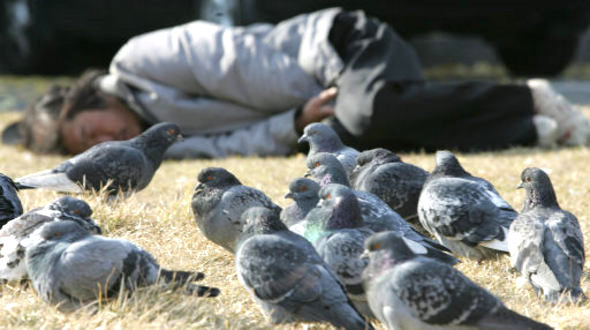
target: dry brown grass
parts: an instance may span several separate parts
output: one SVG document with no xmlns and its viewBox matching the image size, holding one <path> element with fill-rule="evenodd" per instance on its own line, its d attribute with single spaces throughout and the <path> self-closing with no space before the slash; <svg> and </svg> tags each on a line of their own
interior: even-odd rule
<svg viewBox="0 0 590 330">
<path fill-rule="evenodd" d="M 70 315 L 63 314 L 42 302 L 31 288 L 24 288 L 12 283 L 3 287 L 0 299 L 0 328 L 67 328 L 71 329 L 104 328 L 146 329 L 150 328 L 227 328 L 236 329 L 271 328 L 236 277 L 233 256 L 206 240 L 199 232 L 190 209 L 190 197 L 199 171 L 208 166 L 222 166 L 234 173 L 245 184 L 261 189 L 280 205 L 288 204 L 282 197 L 289 182 L 304 173 L 304 157 L 299 155 L 288 158 L 231 158 L 218 160 L 165 161 L 147 188 L 122 202 L 107 204 L 101 198 L 90 194 L 82 196 L 94 209 L 94 219 L 103 227 L 105 235 L 128 239 L 152 252 L 162 265 L 172 268 L 204 271 L 208 277 L 202 282 L 222 288 L 222 294 L 216 299 L 201 299 L 170 292 L 163 288 L 144 288 L 131 297 L 103 305 L 97 313 L 78 312 Z M 519 210 L 523 201 L 523 191 L 515 189 L 522 169 L 529 166 L 537 166 L 549 170 L 562 207 L 576 214 L 586 237 L 586 251 L 590 251 L 590 206 L 587 201 L 590 191 L 588 163 L 590 159 L 590 147 L 579 148 L 544 150 L 529 148 L 518 148 L 496 153 L 458 154 L 460 160 L 468 170 L 491 181 L 510 204 Z M 467 260 L 456 267 L 472 279 L 502 299 L 508 307 L 528 316 L 562 329 L 590 328 L 590 304 L 579 306 L 552 306 L 535 297 L 529 285 L 518 287 L 516 281 L 518 276 L 509 272 L 509 262 L 507 256 L 499 259 L 478 264 Z M 0 146 L 0 172 L 15 177 L 56 165 L 64 158 L 53 156 L 39 156 L 17 148 Z M 55 199 L 60 195 L 45 191 L 22 191 L 20 196 L 27 210 Z M 404 160 L 431 170 L 434 164 L 433 154 L 401 154 Z M 585 292 L 590 295 L 590 273 L 586 265 L 582 285 Z M 3 127 L 16 114 L 0 114 L 0 122 Z M 313 324 L 312 328 L 329 328 L 329 326 Z"/>
</svg>

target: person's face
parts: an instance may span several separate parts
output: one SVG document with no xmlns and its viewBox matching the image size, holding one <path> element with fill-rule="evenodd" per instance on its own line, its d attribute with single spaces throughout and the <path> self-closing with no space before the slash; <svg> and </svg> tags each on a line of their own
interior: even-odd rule
<svg viewBox="0 0 590 330">
<path fill-rule="evenodd" d="M 139 118 L 114 97 L 107 97 L 107 107 L 104 109 L 88 109 L 81 112 L 76 115 L 72 119 L 63 121 L 61 128 L 61 135 L 63 143 L 67 151 L 73 154 L 78 154 L 99 143 L 107 141 L 118 140 L 126 140 L 141 134 L 142 130 Z"/>
</svg>

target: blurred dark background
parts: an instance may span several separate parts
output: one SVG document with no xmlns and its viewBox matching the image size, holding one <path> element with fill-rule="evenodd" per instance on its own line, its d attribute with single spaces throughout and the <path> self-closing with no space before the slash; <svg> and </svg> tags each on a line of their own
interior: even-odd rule
<svg viewBox="0 0 590 330">
<path fill-rule="evenodd" d="M 423 64 L 450 61 L 487 61 L 504 65 L 512 76 L 554 76 L 560 73 L 573 61 L 580 58 L 589 47 L 590 0 L 579 1 L 483 0 L 400 0 L 382 1 L 372 0 L 356 1 L 305 0 L 289 1 L 265 0 L 20 0 L 2 0 L 0 7 L 0 74 L 76 75 L 90 66 L 107 68 L 111 58 L 122 44 L 132 36 L 159 28 L 171 26 L 197 19 L 204 19 L 228 25 L 241 25 L 256 22 L 277 22 L 297 14 L 331 6 L 339 6 L 349 9 L 362 9 L 388 23 L 415 46 Z"/>
</svg>

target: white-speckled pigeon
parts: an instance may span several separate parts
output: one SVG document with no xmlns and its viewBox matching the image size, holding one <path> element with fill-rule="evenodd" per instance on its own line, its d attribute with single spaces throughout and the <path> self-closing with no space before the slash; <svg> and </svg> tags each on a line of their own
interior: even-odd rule
<svg viewBox="0 0 590 330">
<path fill-rule="evenodd" d="M 108 189 L 109 194 L 114 195 L 120 190 L 124 192 L 139 191 L 148 185 L 162 161 L 164 153 L 169 146 L 181 138 L 179 126 L 172 123 L 160 123 L 151 127 L 140 135 L 127 141 L 109 141 L 98 144 L 84 152 L 62 163 L 53 169 L 43 171 L 31 174 L 16 180 L 17 186 L 22 189 L 45 188 L 62 192 L 79 193 L 85 189 L 90 190 L 99 190 L 109 184 Z"/>
<path fill-rule="evenodd" d="M 172 271 L 161 268 L 150 254 L 127 240 L 107 238 L 99 235 L 92 235 L 76 222 L 62 221 L 45 224 L 31 239 L 32 243 L 26 251 L 26 267 L 36 292 L 45 302 L 57 306 L 61 311 L 69 312 L 94 302 L 99 298 L 109 298 L 117 295 L 122 287 L 130 292 L 138 287 L 147 286 L 155 283 L 159 277 L 166 282 L 175 281 L 174 289 L 186 285 L 188 292 L 210 297 L 220 294 L 217 288 L 195 285 L 189 282 L 202 279 L 204 275 L 198 272 Z"/>
<path fill-rule="evenodd" d="M 369 192 L 374 194 L 385 202 L 395 211 L 408 221 L 413 221 L 418 222 L 417 207 L 420 193 L 423 185 L 429 173 L 421 168 L 411 164 L 403 162 L 399 157 L 390 151 L 382 148 L 378 148 L 361 152 L 357 158 L 357 165 L 350 176 L 351 186 L 356 190 Z"/>
<path fill-rule="evenodd" d="M 342 164 L 347 175 L 349 175 L 356 166 L 356 158 L 360 152 L 355 149 L 347 146 L 343 144 L 340 138 L 334 130 L 328 125 L 321 123 L 311 123 L 304 128 L 304 133 L 298 140 L 299 143 L 308 142 L 310 147 L 308 158 L 320 152 L 327 152 L 335 156 L 341 164 Z"/>
<path fill-rule="evenodd" d="M 9 280 L 21 280 L 27 278 L 27 274 L 24 259 L 27 248 L 27 239 L 43 225 L 49 222 L 66 221 L 70 221 L 78 223 L 92 233 L 97 234 L 101 233 L 100 228 L 91 217 L 92 211 L 90 207 L 85 201 L 69 196 L 64 196 L 43 207 L 34 209 L 8 222 L 0 231 L 0 279 Z"/>
<path fill-rule="evenodd" d="M 283 197 L 293 199 L 294 203 L 290 204 L 281 211 L 280 218 L 286 226 L 290 228 L 302 221 L 310 210 L 315 207 L 319 199 L 318 193 L 320 188 L 317 182 L 307 178 L 297 178 L 290 183 L 289 188 L 289 192 Z"/>
<path fill-rule="evenodd" d="M 338 327 L 349 329 L 373 329 L 354 307 L 336 276 L 324 262 L 311 244 L 304 238 L 292 232 L 280 221 L 278 212 L 260 207 L 248 209 L 243 215 L 244 229 L 235 258 L 238 278 L 264 312 L 270 319 L 272 323 L 303 322 L 328 322 Z"/>
<path fill-rule="evenodd" d="M 365 245 L 370 261 L 363 274 L 363 281 L 370 307 L 378 319 L 389 329 L 552 329 L 548 326 L 532 320 L 509 309 L 497 298 L 452 267 L 437 260 L 416 254 L 413 247 L 393 232 L 376 233 L 366 241 Z"/>
<path fill-rule="evenodd" d="M 529 282 L 538 295 L 542 292 L 546 300 L 557 302 L 563 298 L 574 302 L 585 299 L 580 284 L 585 258 L 583 236 L 577 218 L 571 213 L 560 208 L 552 184 L 548 175 L 538 168 L 526 168 L 521 175 L 520 188 L 525 188 L 527 195 L 522 212 L 512 223 L 508 235 L 508 244 L 512 266 L 516 268 Z"/>
<path fill-rule="evenodd" d="M 422 225 L 444 245 L 456 254 L 479 260 L 493 257 L 500 253 L 508 253 L 508 248 L 506 239 L 510 224 L 518 214 L 506 201 L 502 199 L 492 184 L 481 178 L 475 177 L 466 172 L 452 153 L 447 151 L 437 151 L 436 156 L 436 166 L 424 185 L 418 204 L 419 218 Z"/>
<path fill-rule="evenodd" d="M 23 213 L 22 205 L 17 193 L 18 190 L 15 184 L 11 178 L 5 175 L 0 173 L 0 228 L 6 224 L 9 221 L 19 216 Z"/>
<path fill-rule="evenodd" d="M 245 210 L 255 206 L 259 206 L 274 209 L 280 212 L 281 208 L 275 204 L 261 191 L 251 187 L 245 186 L 230 172 L 222 168 L 209 167 L 202 170 L 198 176 L 198 184 L 195 188 L 191 203 L 193 213 L 198 226 L 204 236 L 216 244 L 233 253 L 235 252 L 237 243 L 242 230 L 241 215 Z"/>
</svg>

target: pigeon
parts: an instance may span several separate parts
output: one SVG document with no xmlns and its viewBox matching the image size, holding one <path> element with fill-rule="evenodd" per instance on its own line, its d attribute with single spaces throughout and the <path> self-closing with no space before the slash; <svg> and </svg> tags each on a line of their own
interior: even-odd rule
<svg viewBox="0 0 590 330">
<path fill-rule="evenodd" d="M 384 202 L 379 198 L 373 194 L 368 192 L 353 190 L 361 208 L 361 214 L 366 225 L 374 231 L 377 232 L 388 230 L 396 230 L 400 228 L 414 231 L 410 224 L 403 219 L 398 213 L 394 211 Z M 318 182 L 321 187 L 334 183 L 341 184 L 350 188 L 350 185 L 342 166 L 333 155 L 326 153 L 319 153 L 307 158 L 307 166 L 308 170 L 305 175 L 312 178 Z"/>
<path fill-rule="evenodd" d="M 303 220 L 309 211 L 314 208 L 319 200 L 318 194 L 320 186 L 314 181 L 307 178 L 297 178 L 290 183 L 289 188 L 290 191 L 283 198 L 292 198 L 295 202 L 281 210 L 280 218 L 286 226 L 290 228 Z"/>
<path fill-rule="evenodd" d="M 64 196 L 54 201 L 43 207 L 36 208 L 10 221 L 0 229 L 0 279 L 7 280 L 22 280 L 28 278 L 24 260 L 27 247 L 27 239 L 48 222 L 58 222 L 65 221 L 78 223 L 91 233 L 96 234 L 101 234 L 101 229 L 91 217 L 93 211 L 85 201 L 69 196 Z"/>
<path fill-rule="evenodd" d="M 518 214 L 499 194 L 490 182 L 484 179 L 472 176 L 464 170 L 455 156 L 450 151 L 437 151 L 436 156 L 436 167 L 425 182 L 418 202 L 419 219 L 422 226 L 455 254 L 479 260 L 492 258 L 499 254 L 509 253 L 506 239 L 510 224 Z"/>
<path fill-rule="evenodd" d="M 552 329 L 548 326 L 532 320 L 509 309 L 497 298 L 489 292 L 449 265 L 416 252 L 414 247 L 401 237 L 391 231 L 372 235 L 365 243 L 365 252 L 371 260 L 363 273 L 363 282 L 370 308 L 387 329 L 393 329 Z"/>
<path fill-rule="evenodd" d="M 357 199 L 352 189 L 338 184 L 331 184 L 321 189 L 320 194 L 321 199 L 318 205 L 308 215 L 304 235 L 314 246 L 319 254 L 337 275 L 345 287 L 349 296 L 359 311 L 366 316 L 374 318 L 367 303 L 362 284 L 362 273 L 368 261 L 360 257 L 364 249 L 364 240 L 375 233 L 364 224 Z M 426 240 L 412 231 L 407 232 L 399 231 L 400 235 L 407 237 L 408 244 L 413 244 L 425 254 L 430 255 L 450 264 L 455 264 L 459 260 L 429 244 L 430 239 Z"/>
<path fill-rule="evenodd" d="M 304 235 L 314 246 L 321 257 L 336 275 L 344 286 L 349 297 L 359 312 L 368 317 L 375 318 L 368 305 L 362 285 L 362 272 L 369 261 L 360 257 L 363 252 L 365 239 L 375 233 L 364 224 L 358 202 L 354 194 L 350 188 L 337 184 L 330 184 L 320 190 L 321 199 L 319 203 L 306 218 Z"/>
<path fill-rule="evenodd" d="M 213 297 L 219 295 L 219 289 L 195 285 L 189 282 L 202 279 L 204 275 L 198 272 L 171 271 L 160 267 L 152 256 L 146 251 L 126 240 L 107 238 L 100 235 L 93 235 L 77 223 L 70 221 L 49 222 L 42 226 L 35 236 L 30 238 L 32 242 L 26 252 L 26 267 L 36 293 L 47 303 L 56 306 L 61 312 L 70 312 L 88 305 L 104 297 L 109 298 L 118 295 L 122 288 L 131 292 L 137 288 L 154 284 L 160 276 L 165 282 L 176 281 L 174 289 L 186 285 L 187 292 L 201 296 Z"/>
<path fill-rule="evenodd" d="M 84 190 L 99 190 L 105 187 L 109 195 L 116 195 L 120 190 L 124 193 L 141 190 L 148 185 L 162 161 L 164 153 L 170 145 L 182 138 L 179 127 L 173 123 L 164 122 L 154 125 L 137 137 L 124 141 L 109 141 L 98 144 L 84 152 L 62 163 L 53 169 L 43 171 L 31 174 L 16 180 L 17 186 L 22 189 L 44 188 L 69 193 L 80 193 Z"/>
<path fill-rule="evenodd" d="M 421 168 L 414 165 L 403 162 L 399 157 L 387 149 L 378 148 L 361 152 L 356 160 L 357 165 L 350 176 L 351 186 L 356 190 L 369 192 L 374 194 L 386 203 L 401 216 L 408 221 L 418 220 L 417 207 L 419 196 L 423 185 L 429 173 Z"/>
<path fill-rule="evenodd" d="M 350 329 L 374 329 L 355 309 L 338 279 L 317 253 L 312 245 L 304 238 L 292 232 L 281 222 L 277 211 L 258 207 L 245 211 L 241 218 L 245 224 L 243 233 L 240 239 L 235 259 L 238 278 L 273 324 L 295 322 L 329 322 L 335 326 Z"/>
<path fill-rule="evenodd" d="M 281 212 L 281 208 L 262 192 L 254 188 L 242 185 L 240 181 L 231 173 L 223 168 L 210 167 L 202 170 L 198 176 L 198 184 L 195 188 L 191 203 L 192 210 L 197 224 L 204 236 L 214 243 L 233 253 L 236 249 L 237 241 L 242 230 L 241 214 L 250 207 L 261 206 Z"/>
<path fill-rule="evenodd" d="M 22 205 L 17 193 L 18 189 L 16 185 L 12 179 L 4 174 L 0 173 L 0 228 L 6 224 L 9 221 L 19 216 L 23 213 Z"/>
<path fill-rule="evenodd" d="M 323 123 L 311 123 L 304 128 L 303 135 L 299 138 L 298 143 L 309 142 L 310 148 L 307 158 L 311 157 L 320 152 L 327 152 L 333 154 L 343 166 L 347 175 L 349 175 L 356 166 L 356 158 L 359 153 L 359 151 L 351 147 L 344 145 L 336 132 L 329 126 Z"/>
<path fill-rule="evenodd" d="M 549 176 L 543 171 L 537 168 L 527 168 L 522 173 L 519 188 L 525 188 L 527 196 L 522 210 L 518 217 L 512 222 L 508 235 L 508 244 L 511 263 L 530 283 L 538 295 L 542 292 L 546 300 L 553 302 L 559 302 L 564 298 L 572 302 L 577 302 L 587 299 L 579 286 L 585 260 L 583 236 L 577 218 L 571 213 L 560 208 Z"/>
<path fill-rule="evenodd" d="M 361 313 L 370 317 L 374 317 L 370 311 L 362 286 L 362 273 L 367 261 L 360 258 L 364 249 L 363 242 L 375 232 L 365 226 L 357 199 L 352 189 L 339 184 L 330 184 L 320 190 L 320 201 L 316 207 L 307 214 L 304 236 L 313 244 L 319 254 L 338 276 L 348 292 L 349 296 Z M 399 229 L 395 231 L 408 243 L 412 245 L 420 253 L 452 265 L 459 261 L 451 255 L 446 253 L 446 249 L 430 239 L 420 235 L 412 230 Z"/>
</svg>

